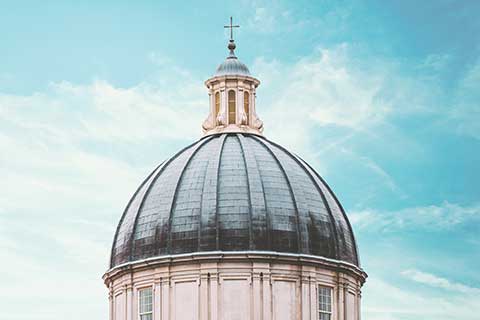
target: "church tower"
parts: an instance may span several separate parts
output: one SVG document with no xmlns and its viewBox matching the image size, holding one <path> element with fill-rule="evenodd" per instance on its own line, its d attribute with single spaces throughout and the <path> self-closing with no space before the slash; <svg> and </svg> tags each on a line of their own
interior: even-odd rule
<svg viewBox="0 0 480 320">
<path fill-rule="evenodd" d="M 255 98 L 260 81 L 251 75 L 246 65 L 239 61 L 235 54 L 236 46 L 231 32 L 228 57 L 205 83 L 209 96 L 209 114 L 202 126 L 204 134 L 199 140 L 184 148 L 154 169 L 138 188 L 129 201 L 121 217 L 114 237 L 109 268 L 103 277 L 109 292 L 110 320 L 360 320 L 361 288 L 367 276 L 360 266 L 358 250 L 352 229 L 345 212 L 335 195 L 320 175 L 301 158 L 263 136 L 263 123 L 257 116 Z M 235 27 L 230 20 L 230 30 Z"/>
</svg>

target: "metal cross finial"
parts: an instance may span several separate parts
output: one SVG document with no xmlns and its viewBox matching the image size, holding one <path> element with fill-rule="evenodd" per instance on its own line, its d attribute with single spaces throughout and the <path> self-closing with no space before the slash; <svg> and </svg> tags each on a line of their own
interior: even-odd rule
<svg viewBox="0 0 480 320">
<path fill-rule="evenodd" d="M 230 28 L 230 41 L 233 41 L 233 28 L 238 28 L 241 26 L 237 25 L 233 25 L 233 20 L 231 16 L 230 18 L 230 25 L 224 26 L 224 28 Z"/>
</svg>

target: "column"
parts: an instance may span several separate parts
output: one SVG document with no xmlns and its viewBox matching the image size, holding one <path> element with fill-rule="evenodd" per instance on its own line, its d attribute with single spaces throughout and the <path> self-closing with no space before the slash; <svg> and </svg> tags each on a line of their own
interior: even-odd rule
<svg viewBox="0 0 480 320">
<path fill-rule="evenodd" d="M 311 320 L 316 320 L 318 316 L 318 303 L 317 290 L 317 286 L 315 276 L 315 270 L 312 270 L 309 277 L 309 288 L 310 292 Z M 332 301 L 334 298 L 334 296 L 332 296 Z M 332 291 L 332 295 L 334 294 Z"/>
<path fill-rule="evenodd" d="M 213 116 L 215 113 L 215 103 L 213 91 L 210 87 L 208 91 L 210 106 L 210 112 Z"/>
<path fill-rule="evenodd" d="M 236 123 L 240 125 L 241 123 L 240 115 L 241 115 L 245 114 L 244 101 L 244 95 L 243 90 L 242 88 L 238 88 L 236 96 L 236 102 L 237 100 L 236 107 L 237 105 L 236 112 Z"/>
<path fill-rule="evenodd" d="M 261 320 L 272 320 L 272 290 L 271 275 L 269 270 L 268 272 L 264 272 L 263 277 L 263 319 Z"/>
<path fill-rule="evenodd" d="M 219 287 L 218 270 L 219 269 L 215 268 L 215 272 L 211 272 L 210 279 L 210 320 L 218 320 L 218 297 Z"/>
<path fill-rule="evenodd" d="M 263 281 L 263 276 L 262 269 L 257 269 L 254 262 L 252 273 L 252 304 L 253 316 L 253 320 L 262 320 L 263 299 L 262 295 L 263 287 L 262 289 Z"/>
<path fill-rule="evenodd" d="M 109 292 L 108 296 L 109 302 L 109 318 L 110 320 L 114 320 L 114 300 L 112 284 L 111 282 L 109 285 Z"/>
<path fill-rule="evenodd" d="M 133 320 L 133 312 L 132 307 L 134 306 L 133 287 L 130 279 L 130 281 L 125 287 L 125 310 L 126 314 L 124 319 L 129 320 Z"/>
<path fill-rule="evenodd" d="M 161 315 L 162 307 L 161 309 L 162 293 L 162 278 L 157 278 L 159 279 L 155 279 L 153 293 L 153 299 L 154 297 L 153 306 L 153 310 L 154 320 L 161 320 Z"/>
<path fill-rule="evenodd" d="M 220 105 L 221 112 L 224 116 L 225 125 L 228 125 L 228 94 L 225 88 L 221 89 L 221 107 Z"/>
<path fill-rule="evenodd" d="M 170 291 L 171 293 L 170 286 L 170 280 L 169 276 L 162 278 L 161 284 L 161 301 L 160 308 L 161 320 L 170 320 Z"/>
<path fill-rule="evenodd" d="M 199 298 L 200 320 L 208 320 L 209 318 L 209 290 L 210 274 L 205 270 L 201 270 L 200 279 Z"/>
<path fill-rule="evenodd" d="M 301 318 L 303 320 L 311 320 L 310 317 L 311 310 L 310 309 L 309 282 L 308 275 L 306 275 L 303 269 L 300 276 L 301 296 L 300 302 Z"/>
</svg>

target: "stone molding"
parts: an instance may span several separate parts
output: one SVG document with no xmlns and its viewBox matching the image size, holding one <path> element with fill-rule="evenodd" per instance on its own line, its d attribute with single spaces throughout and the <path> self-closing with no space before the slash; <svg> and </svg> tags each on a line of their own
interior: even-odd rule
<svg viewBox="0 0 480 320">
<path fill-rule="evenodd" d="M 245 309 L 241 319 L 261 320 L 294 319 L 281 314 L 286 310 L 295 316 L 296 320 L 316 320 L 318 316 L 318 300 L 317 289 L 320 285 L 332 288 L 332 320 L 359 320 L 360 294 L 366 275 L 360 268 L 344 262 L 304 255 L 258 252 L 208 252 L 159 257 L 120 265 L 107 271 L 104 276 L 104 280 L 110 290 L 111 320 L 123 320 L 138 319 L 138 290 L 147 287 L 153 287 L 154 320 L 178 320 L 195 318 L 201 320 L 228 320 L 234 312 Z"/>
</svg>

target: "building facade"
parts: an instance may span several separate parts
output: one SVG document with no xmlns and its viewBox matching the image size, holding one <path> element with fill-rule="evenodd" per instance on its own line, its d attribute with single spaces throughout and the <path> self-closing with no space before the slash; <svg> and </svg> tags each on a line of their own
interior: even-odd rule
<svg viewBox="0 0 480 320">
<path fill-rule="evenodd" d="M 320 175 L 301 158 L 263 136 L 263 124 L 256 112 L 256 90 L 261 83 L 235 55 L 235 43 L 231 39 L 228 46 L 230 53 L 211 78 L 205 82 L 209 95 L 209 115 L 202 125 L 204 136 L 155 168 L 139 187 L 127 205 L 116 230 L 111 253 L 110 268 L 102 278 L 109 289 L 110 320 L 281 320 L 360 320 L 361 288 L 367 276 L 360 266 L 358 250 L 350 223 L 340 203 Z"/>
</svg>

